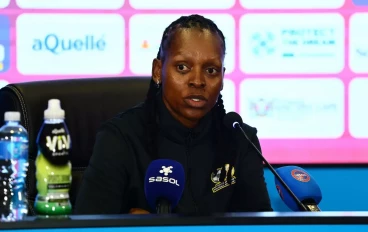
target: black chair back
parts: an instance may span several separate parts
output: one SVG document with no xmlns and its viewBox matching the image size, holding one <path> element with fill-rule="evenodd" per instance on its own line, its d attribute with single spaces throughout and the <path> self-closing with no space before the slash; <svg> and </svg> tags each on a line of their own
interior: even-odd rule
<svg viewBox="0 0 368 232">
<path fill-rule="evenodd" d="M 37 155 L 37 146 L 36 141 L 39 130 L 43 122 L 44 114 L 44 110 L 47 108 L 48 100 L 55 98 L 60 100 L 62 108 L 65 110 L 66 122 L 71 136 L 72 146 L 71 154 L 72 170 L 72 176 L 73 180 L 70 192 L 70 197 L 73 207 L 82 178 L 83 173 L 89 162 L 91 156 L 96 134 L 98 129 L 103 122 L 123 111 L 143 101 L 149 88 L 150 78 L 146 77 L 127 77 L 121 78 L 119 77 L 109 78 L 71 79 L 10 84 L 0 89 L 0 122 L 2 125 L 4 118 L 4 112 L 9 111 L 17 111 L 21 112 L 21 124 L 25 127 L 29 134 L 29 168 L 27 176 L 27 187 L 30 215 L 34 215 L 33 205 L 36 194 L 35 167 L 34 162 Z"/>
</svg>

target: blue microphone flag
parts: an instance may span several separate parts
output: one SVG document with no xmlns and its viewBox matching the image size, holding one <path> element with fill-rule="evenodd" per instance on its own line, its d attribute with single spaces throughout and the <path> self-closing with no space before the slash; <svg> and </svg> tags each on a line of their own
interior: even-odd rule
<svg viewBox="0 0 368 232">
<path fill-rule="evenodd" d="M 173 160 L 165 159 L 160 159 L 152 161 L 146 172 L 145 181 L 145 192 L 146 198 L 149 204 L 152 209 L 156 209 L 156 205 L 158 200 L 162 198 L 170 202 L 171 210 L 176 207 L 180 200 L 185 186 L 185 174 L 183 166 L 178 162 Z"/>
<path fill-rule="evenodd" d="M 289 187 L 299 200 L 303 203 L 312 201 L 318 205 L 322 199 L 322 194 L 320 188 L 316 182 L 310 174 L 305 170 L 299 167 L 295 166 L 284 166 L 275 170 L 279 175 Z M 275 178 L 276 188 L 281 198 L 284 202 L 291 210 L 296 211 L 300 211 L 299 207 L 291 196 L 286 190 L 280 182 Z"/>
</svg>

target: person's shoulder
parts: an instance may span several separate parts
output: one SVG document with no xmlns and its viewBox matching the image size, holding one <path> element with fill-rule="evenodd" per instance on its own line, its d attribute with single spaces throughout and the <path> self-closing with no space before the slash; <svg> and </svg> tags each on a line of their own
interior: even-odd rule
<svg viewBox="0 0 368 232">
<path fill-rule="evenodd" d="M 144 104 L 143 102 L 129 109 L 118 114 L 113 118 L 110 120 L 115 120 L 121 122 L 125 122 L 130 121 L 133 119 L 143 119 L 144 115 Z"/>
<path fill-rule="evenodd" d="M 243 123 L 242 127 L 245 133 L 249 134 L 253 136 L 257 134 L 258 131 L 256 127 L 251 126 L 245 123 Z"/>
<path fill-rule="evenodd" d="M 112 129 L 116 131 L 123 135 L 125 134 L 129 134 L 134 133 L 141 131 L 142 128 L 144 128 L 144 114 L 145 116 L 144 107 L 144 103 L 141 103 L 120 113 L 111 118 L 105 122 L 103 124 L 101 129 L 108 128 Z"/>
<path fill-rule="evenodd" d="M 245 133 L 250 140 L 253 141 L 257 140 L 258 139 L 257 134 L 258 131 L 257 128 L 245 123 L 242 123 L 242 128 Z M 240 142 L 241 147 L 242 146 L 246 146 L 248 143 L 244 141 L 246 141 L 243 134 L 237 129 L 238 130 L 234 130 L 233 135 L 236 141 Z"/>
</svg>

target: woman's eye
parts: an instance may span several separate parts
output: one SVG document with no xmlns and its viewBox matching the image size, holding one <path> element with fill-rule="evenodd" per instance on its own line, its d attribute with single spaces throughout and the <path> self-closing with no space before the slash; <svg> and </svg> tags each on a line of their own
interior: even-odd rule
<svg viewBox="0 0 368 232">
<path fill-rule="evenodd" d="M 217 74 L 217 70 L 214 68 L 210 68 L 206 70 L 208 71 L 207 72 L 212 75 Z"/>
<path fill-rule="evenodd" d="M 189 69 L 186 65 L 180 64 L 182 65 L 178 65 L 177 68 L 179 71 L 187 71 Z"/>
</svg>

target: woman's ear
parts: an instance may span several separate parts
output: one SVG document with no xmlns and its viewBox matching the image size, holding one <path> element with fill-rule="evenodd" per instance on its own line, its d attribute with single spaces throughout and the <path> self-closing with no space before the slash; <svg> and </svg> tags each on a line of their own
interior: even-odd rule
<svg viewBox="0 0 368 232">
<path fill-rule="evenodd" d="M 156 83 L 161 83 L 162 81 L 161 75 L 162 71 L 162 61 L 156 58 L 155 58 L 152 63 L 152 77 L 155 83 L 158 84 Z"/>
</svg>

